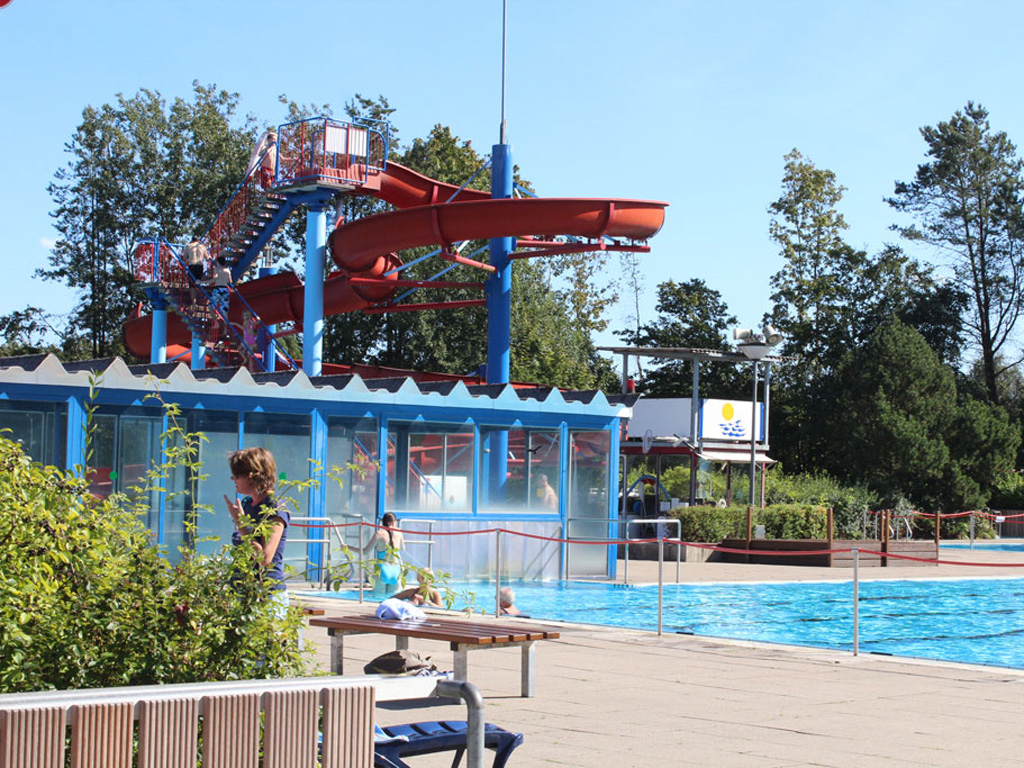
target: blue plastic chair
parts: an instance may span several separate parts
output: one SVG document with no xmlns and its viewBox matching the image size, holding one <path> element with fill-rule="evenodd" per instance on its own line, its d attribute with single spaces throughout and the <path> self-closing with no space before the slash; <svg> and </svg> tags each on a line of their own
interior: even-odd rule
<svg viewBox="0 0 1024 768">
<path fill-rule="evenodd" d="M 467 723 L 463 721 L 438 721 L 434 722 L 422 722 L 383 727 L 375 726 L 375 756 L 374 765 L 378 768 L 414 768 L 402 760 L 407 757 L 450 750 L 455 752 L 451 768 L 457 768 L 467 747 Z M 495 751 L 493 768 L 503 768 L 512 752 L 523 742 L 523 734 L 510 732 L 488 722 L 485 726 L 484 747 Z"/>
</svg>

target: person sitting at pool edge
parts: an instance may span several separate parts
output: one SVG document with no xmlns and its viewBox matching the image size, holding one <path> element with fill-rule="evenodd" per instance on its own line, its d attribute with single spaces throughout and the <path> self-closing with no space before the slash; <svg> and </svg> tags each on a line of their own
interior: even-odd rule
<svg viewBox="0 0 1024 768">
<path fill-rule="evenodd" d="M 407 600 L 418 606 L 428 605 L 434 607 L 444 607 L 439 590 L 432 586 L 433 572 L 429 569 L 423 569 L 417 573 L 418 586 L 405 589 L 393 595 L 393 598 Z"/>
</svg>

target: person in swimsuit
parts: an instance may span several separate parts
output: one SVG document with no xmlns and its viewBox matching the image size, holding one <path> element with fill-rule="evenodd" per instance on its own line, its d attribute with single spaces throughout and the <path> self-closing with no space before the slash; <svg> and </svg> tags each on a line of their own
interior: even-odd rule
<svg viewBox="0 0 1024 768">
<path fill-rule="evenodd" d="M 377 565 L 377 591 L 392 592 L 398 585 L 402 567 L 401 552 L 404 548 L 404 537 L 400 531 L 394 530 L 397 526 L 397 518 L 392 512 L 386 512 L 383 517 L 380 524 L 366 549 L 373 549 Z"/>
</svg>

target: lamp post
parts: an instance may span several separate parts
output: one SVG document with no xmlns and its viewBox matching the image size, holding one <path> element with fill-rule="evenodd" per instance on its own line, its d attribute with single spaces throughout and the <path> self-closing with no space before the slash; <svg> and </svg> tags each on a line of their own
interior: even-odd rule
<svg viewBox="0 0 1024 768">
<path fill-rule="evenodd" d="M 758 363 L 770 353 L 772 349 L 782 341 L 782 336 L 775 328 L 766 324 L 762 329 L 762 333 L 756 333 L 750 329 L 734 329 L 733 334 L 734 339 L 741 342 L 738 346 L 738 350 L 753 363 L 753 378 L 751 422 L 751 442 L 749 480 L 749 503 L 751 508 L 755 505 L 756 482 L 757 413 Z"/>
</svg>

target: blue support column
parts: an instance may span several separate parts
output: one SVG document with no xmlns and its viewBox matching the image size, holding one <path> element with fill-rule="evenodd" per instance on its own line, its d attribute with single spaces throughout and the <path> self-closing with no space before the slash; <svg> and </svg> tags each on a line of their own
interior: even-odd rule
<svg viewBox="0 0 1024 768">
<path fill-rule="evenodd" d="M 153 308 L 151 330 L 151 355 L 150 362 L 156 364 L 166 362 L 167 308 L 166 300 L 159 296 L 153 296 L 151 299 Z"/>
<path fill-rule="evenodd" d="M 389 428 L 387 420 L 381 414 L 379 415 L 377 460 L 379 468 L 377 479 L 377 503 L 371 523 L 377 523 L 386 511 L 388 463 L 388 450 Z M 395 475 L 398 476 L 398 468 L 396 463 Z M 360 530 L 360 542 L 364 539 Z"/>
<path fill-rule="evenodd" d="M 486 281 L 485 296 L 488 321 L 487 382 L 491 384 L 507 384 L 510 380 L 511 314 L 511 297 L 512 265 L 509 257 L 514 248 L 514 237 L 503 237 L 490 239 L 490 263 L 496 270 Z M 499 502 L 504 496 L 507 479 L 508 434 L 502 430 L 491 433 L 489 462 L 490 501 Z M 513 185 L 513 168 L 511 147 L 505 142 L 492 146 L 492 199 L 507 199 L 512 197 Z"/>
<path fill-rule="evenodd" d="M 88 415 L 82 401 L 77 396 L 70 396 L 67 401 L 66 447 L 65 458 L 65 468 L 80 477 L 84 475 L 86 459 L 86 431 Z"/>
<path fill-rule="evenodd" d="M 327 516 L 326 502 L 327 460 L 328 426 L 322 413 L 314 408 L 311 414 L 310 471 L 310 480 L 314 481 L 308 492 L 308 510 L 306 514 L 311 518 L 322 518 Z M 319 567 L 326 555 L 323 544 L 318 541 L 310 541 L 307 545 L 307 556 L 309 571 L 308 581 L 315 582 L 319 581 L 324 577 Z M 310 525 L 306 539 L 322 539 L 328 528 Z M 329 567 L 329 563 L 322 564 Z"/>
<path fill-rule="evenodd" d="M 303 327 L 303 370 L 309 377 L 321 375 L 322 370 L 324 317 L 323 313 L 324 281 L 326 259 L 327 217 L 328 205 L 321 203 L 310 203 L 307 208 L 306 245 L 304 306 Z"/>
<path fill-rule="evenodd" d="M 560 459 L 557 491 L 559 502 L 558 512 L 562 523 L 562 539 L 568 539 L 571 532 L 569 528 L 569 515 L 574 509 L 567 498 L 567 494 L 570 466 L 572 462 L 572 447 L 570 443 L 570 431 L 567 423 L 563 421 L 560 426 Z M 567 568 L 569 554 L 568 549 L 572 545 L 566 542 L 561 544 L 561 553 L 560 572 L 564 573 L 565 578 L 570 578 Z"/>
<path fill-rule="evenodd" d="M 191 370 L 205 370 L 205 365 L 206 349 L 202 338 L 199 334 L 193 333 L 191 343 L 190 366 Z"/>
<path fill-rule="evenodd" d="M 511 307 L 511 261 L 509 257 L 513 249 L 513 237 L 490 239 L 490 263 L 497 270 L 486 281 L 486 303 L 488 323 L 487 380 L 490 384 L 509 382 L 511 333 L 510 323 Z M 513 167 L 510 144 L 500 144 L 492 146 L 492 199 L 511 199 L 513 187 Z"/>
<path fill-rule="evenodd" d="M 261 330 L 260 347 L 260 351 L 263 356 L 264 364 L 265 369 L 272 372 L 276 370 L 276 342 L 274 335 L 277 330 L 277 325 L 268 325 L 264 334 Z M 262 278 L 272 276 L 278 272 L 278 267 L 275 265 L 267 267 L 261 267 L 259 271 L 259 277 Z"/>
<path fill-rule="evenodd" d="M 610 428 L 609 471 L 608 479 L 609 487 L 607 516 L 610 521 L 614 521 L 618 516 L 618 497 L 623 489 L 617 487 L 618 481 L 621 474 L 620 461 L 621 457 L 620 453 L 621 447 L 620 437 L 621 433 L 621 419 L 615 417 Z M 617 575 L 618 546 L 613 544 L 608 547 L 608 578 L 615 579 Z M 609 521 L 608 538 L 614 540 L 619 538 L 619 525 L 615 522 Z"/>
</svg>

